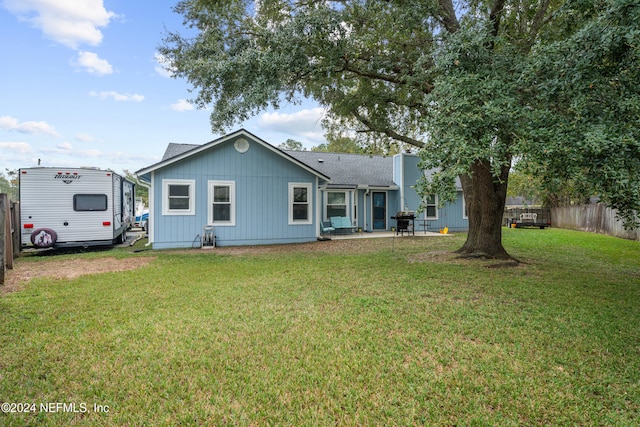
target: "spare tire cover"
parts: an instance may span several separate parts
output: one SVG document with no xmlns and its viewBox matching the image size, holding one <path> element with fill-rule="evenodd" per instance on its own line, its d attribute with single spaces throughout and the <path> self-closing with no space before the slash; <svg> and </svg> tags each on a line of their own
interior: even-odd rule
<svg viewBox="0 0 640 427">
<path fill-rule="evenodd" d="M 56 243 L 57 239 L 57 234 L 54 230 L 47 228 L 41 228 L 33 231 L 31 235 L 31 241 L 36 247 L 41 248 L 45 248 L 52 247 Z"/>
</svg>

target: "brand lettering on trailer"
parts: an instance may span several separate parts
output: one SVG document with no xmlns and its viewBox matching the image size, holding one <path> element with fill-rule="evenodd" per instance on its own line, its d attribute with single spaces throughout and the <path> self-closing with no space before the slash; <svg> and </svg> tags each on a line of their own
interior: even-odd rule
<svg viewBox="0 0 640 427">
<path fill-rule="evenodd" d="M 68 173 L 64 174 L 63 173 L 59 173 L 54 176 L 54 179 L 57 179 L 62 180 L 63 183 L 68 184 L 80 179 L 82 175 L 78 175 L 77 173 L 72 174 Z"/>
</svg>

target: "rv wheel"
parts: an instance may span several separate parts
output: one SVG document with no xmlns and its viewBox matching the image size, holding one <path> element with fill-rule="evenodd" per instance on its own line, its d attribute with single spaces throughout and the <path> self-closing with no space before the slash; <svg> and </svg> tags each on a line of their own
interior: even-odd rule
<svg viewBox="0 0 640 427">
<path fill-rule="evenodd" d="M 32 243 L 39 248 L 47 248 L 52 247 L 56 243 L 57 239 L 57 234 L 54 230 L 46 228 L 41 228 L 33 231 L 30 238 Z"/>
</svg>

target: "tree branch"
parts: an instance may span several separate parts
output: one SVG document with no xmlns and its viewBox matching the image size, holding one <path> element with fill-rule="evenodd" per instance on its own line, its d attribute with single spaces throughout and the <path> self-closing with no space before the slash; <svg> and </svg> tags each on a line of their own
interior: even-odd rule
<svg viewBox="0 0 640 427">
<path fill-rule="evenodd" d="M 459 23 L 456 16 L 455 11 L 452 0 L 438 0 L 442 15 L 440 19 L 446 30 L 450 33 L 455 33 L 460 27 Z"/>
<path fill-rule="evenodd" d="M 343 70 L 350 72 L 359 76 L 377 80 L 385 81 L 391 83 L 397 84 L 401 84 L 402 80 L 396 75 L 386 74 L 358 69 L 358 68 L 353 66 L 351 62 L 345 57 L 344 62 Z"/>
<path fill-rule="evenodd" d="M 378 126 L 376 126 L 370 121 L 364 117 L 356 111 L 353 111 L 352 113 L 356 119 L 372 131 L 375 132 L 381 133 L 391 138 L 396 140 L 422 149 L 425 145 L 422 141 L 399 134 L 391 129 Z"/>
<path fill-rule="evenodd" d="M 365 70 L 362 69 L 355 66 L 353 62 L 346 57 L 344 57 L 344 65 L 340 71 L 350 72 L 360 77 L 383 81 L 399 85 L 408 85 L 407 81 L 402 77 L 403 71 L 398 65 L 394 69 L 395 74 L 387 74 Z M 425 81 L 417 85 L 411 85 L 426 94 L 430 93 L 433 89 L 433 85 L 430 84 Z M 360 57 L 357 60 L 366 62 L 370 59 Z M 405 76 L 411 76 L 412 72 L 406 72 Z"/>
<path fill-rule="evenodd" d="M 530 29 L 529 39 L 527 45 L 527 51 L 529 51 L 535 42 L 535 40 L 539 31 L 542 26 L 546 21 L 545 16 L 550 4 L 550 0 L 542 0 L 532 22 Z"/>
<path fill-rule="evenodd" d="M 493 26 L 492 34 L 495 38 L 499 33 L 500 27 L 500 21 L 504 8 L 505 0 L 496 0 L 490 13 L 489 18 L 490 22 L 492 22 Z"/>
</svg>

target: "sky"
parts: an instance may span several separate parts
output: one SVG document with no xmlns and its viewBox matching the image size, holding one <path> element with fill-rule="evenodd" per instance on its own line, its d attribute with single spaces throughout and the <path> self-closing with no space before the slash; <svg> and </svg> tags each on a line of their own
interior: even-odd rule
<svg viewBox="0 0 640 427">
<path fill-rule="evenodd" d="M 178 0 L 0 0 L 0 172 L 38 165 L 52 167 L 89 167 L 134 172 L 159 161 L 169 143 L 203 144 L 221 136 L 211 132 L 209 120 L 210 111 L 197 109 L 186 100 L 195 96 L 186 80 L 172 78 L 158 61 L 158 48 L 168 31 L 184 32 L 182 17 L 171 10 Z M 309 101 L 299 105 L 289 105 L 277 111 L 267 111 L 229 130 L 245 129 L 276 146 L 290 138 L 302 142 L 307 149 L 325 142 L 321 121 L 323 110 Z"/>
</svg>

